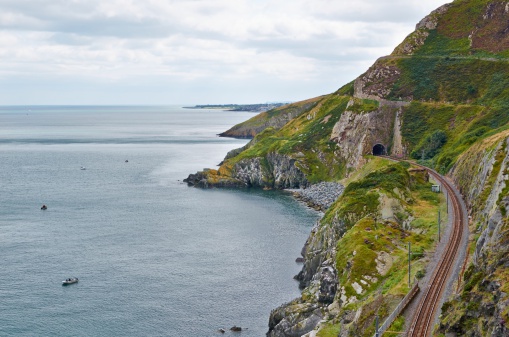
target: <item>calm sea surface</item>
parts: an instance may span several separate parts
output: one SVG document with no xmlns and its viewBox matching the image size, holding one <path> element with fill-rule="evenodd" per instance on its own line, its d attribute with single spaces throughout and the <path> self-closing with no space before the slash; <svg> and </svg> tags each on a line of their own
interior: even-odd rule
<svg viewBox="0 0 509 337">
<path fill-rule="evenodd" d="M 235 325 L 249 328 L 241 336 L 265 336 L 270 309 L 299 295 L 298 287 L 292 278 L 300 269 L 294 262 L 318 214 L 281 193 L 252 190 L 206 190 L 191 188 L 181 182 L 188 174 L 218 164 L 229 150 L 242 146 L 246 141 L 216 137 L 218 133 L 254 115 L 248 113 L 183 109 L 176 107 L 0 107 L 0 336 L 220 336 L 216 329 Z M 63 288 L 60 281 L 73 276 L 79 277 L 80 282 Z M 42 204 L 49 206 L 46 211 L 39 210 Z"/>
</svg>

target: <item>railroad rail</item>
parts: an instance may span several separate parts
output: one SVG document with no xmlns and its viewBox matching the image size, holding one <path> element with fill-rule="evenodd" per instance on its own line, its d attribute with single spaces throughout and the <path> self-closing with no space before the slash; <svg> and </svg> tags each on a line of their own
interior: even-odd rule
<svg viewBox="0 0 509 337">
<path fill-rule="evenodd" d="M 452 222 L 453 226 L 450 237 L 445 250 L 433 272 L 432 276 L 427 287 L 422 289 L 423 295 L 418 305 L 413 319 L 408 332 L 407 337 L 429 337 L 432 331 L 435 315 L 438 309 L 438 305 L 450 276 L 452 270 L 459 250 L 462 239 L 463 227 L 465 223 L 464 214 L 459 199 L 450 183 L 442 176 L 435 171 L 419 164 L 413 163 L 412 164 L 427 170 L 430 175 L 447 191 L 452 207 Z M 388 159 L 401 161 L 401 159 L 384 156 Z"/>
</svg>

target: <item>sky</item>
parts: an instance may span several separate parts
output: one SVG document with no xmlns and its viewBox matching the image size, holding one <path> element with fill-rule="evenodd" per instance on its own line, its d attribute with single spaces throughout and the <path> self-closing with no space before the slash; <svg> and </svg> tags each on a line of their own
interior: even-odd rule
<svg viewBox="0 0 509 337">
<path fill-rule="evenodd" d="M 415 27 L 416 23 L 433 10 L 447 2 L 443 0 L 67 0 L 0 0 L 0 105 L 81 104 L 112 105 L 237 104 L 297 101 L 333 92 L 366 71 L 378 57 L 389 54 Z"/>
</svg>

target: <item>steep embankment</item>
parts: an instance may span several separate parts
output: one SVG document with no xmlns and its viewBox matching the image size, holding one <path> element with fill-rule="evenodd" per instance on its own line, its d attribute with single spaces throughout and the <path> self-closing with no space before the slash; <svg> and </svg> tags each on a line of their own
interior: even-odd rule
<svg viewBox="0 0 509 337">
<path fill-rule="evenodd" d="M 509 131 L 505 131 L 476 144 L 460 157 L 451 174 L 457 182 L 468 203 L 472 220 L 470 228 L 472 234 L 470 263 L 463 276 L 461 291 L 444 304 L 440 328 L 444 332 L 453 332 L 460 336 L 467 335 L 475 337 L 479 336 L 509 336 L 509 330 L 506 324 L 509 320 L 509 231 L 507 213 L 509 202 L 509 186 L 507 182 L 509 178 Z"/>
<path fill-rule="evenodd" d="M 310 333 L 320 336 L 367 336 L 374 332 L 374 314 L 385 318 L 407 290 L 404 284 L 403 248 L 411 241 L 424 253 L 413 255 L 420 271 L 428 259 L 425 251 L 433 251 L 436 237 L 433 221 L 440 206 L 440 196 L 424 192 L 430 185 L 418 172 L 374 158 L 368 154 L 388 154 L 401 157 L 409 157 L 450 176 L 466 197 L 471 217 L 471 256 L 464 276 L 456 286 L 459 292 L 443 306 L 441 331 L 476 336 L 506 336 L 509 314 L 507 292 L 508 265 L 507 208 L 509 197 L 505 182 L 509 176 L 507 148 L 509 112 L 509 2 L 497 0 L 457 0 L 439 8 L 417 24 L 416 29 L 388 56 L 380 58 L 363 74 L 334 93 L 261 115 L 238 128 L 238 135 L 257 135 L 244 147 L 229 153 L 219 168 L 190 175 L 187 180 L 191 186 L 249 186 L 272 188 L 306 187 L 323 181 L 342 182 L 346 187 L 344 193 L 326 212 L 323 218 L 313 229 L 303 251 L 304 267 L 298 277 L 304 290 L 301 297 L 275 310 L 270 318 L 270 336 L 299 336 Z M 390 330 L 404 330 L 404 321 L 401 317 Z"/>
<path fill-rule="evenodd" d="M 387 314 L 404 296 L 407 290 L 406 247 L 411 243 L 416 253 L 413 276 L 422 277 L 427 260 L 424 254 L 432 249 L 437 227 L 433 225 L 437 209 L 444 201 L 442 196 L 432 192 L 427 173 L 423 170 L 411 168 L 407 163 L 396 164 L 388 160 L 376 158 L 367 158 L 372 169 L 366 176 L 348 184 L 343 194 L 329 209 L 321 220 L 314 226 L 302 252 L 305 261 L 301 272 L 296 276 L 303 290 L 301 297 L 276 309 L 271 313 L 268 336 L 301 336 L 316 328 L 318 322 L 323 321 L 319 328 L 337 336 L 340 331 L 344 334 L 353 333 L 364 336 L 374 333 L 374 324 L 376 313 Z"/>
</svg>

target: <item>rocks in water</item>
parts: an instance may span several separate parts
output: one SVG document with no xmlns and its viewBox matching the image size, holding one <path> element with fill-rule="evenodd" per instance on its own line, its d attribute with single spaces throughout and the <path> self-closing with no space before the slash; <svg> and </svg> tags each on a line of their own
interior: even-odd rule
<svg viewBox="0 0 509 337">
<path fill-rule="evenodd" d="M 295 262 L 298 263 L 304 263 L 304 258 L 303 257 L 299 257 L 297 258 L 296 258 Z"/>
<path fill-rule="evenodd" d="M 307 188 L 303 189 L 298 189 L 290 190 L 294 195 L 297 198 L 309 204 L 316 209 L 324 211 L 330 207 L 344 191 L 344 186 L 338 183 L 334 182 L 323 182 L 316 184 L 312 185 Z"/>
<path fill-rule="evenodd" d="M 217 330 L 219 331 L 217 332 L 223 333 L 223 334 L 227 331 L 225 329 L 221 328 Z"/>
<path fill-rule="evenodd" d="M 242 330 L 242 328 L 240 327 L 234 326 L 229 329 L 232 331 L 237 332 L 241 332 Z"/>
<path fill-rule="evenodd" d="M 221 176 L 217 170 L 207 169 L 202 170 L 204 171 L 200 171 L 195 174 L 190 174 L 187 178 L 182 181 L 186 183 L 190 186 L 194 186 L 203 188 L 216 187 L 220 187 L 239 188 L 246 187 L 245 183 L 227 176 Z"/>
</svg>

